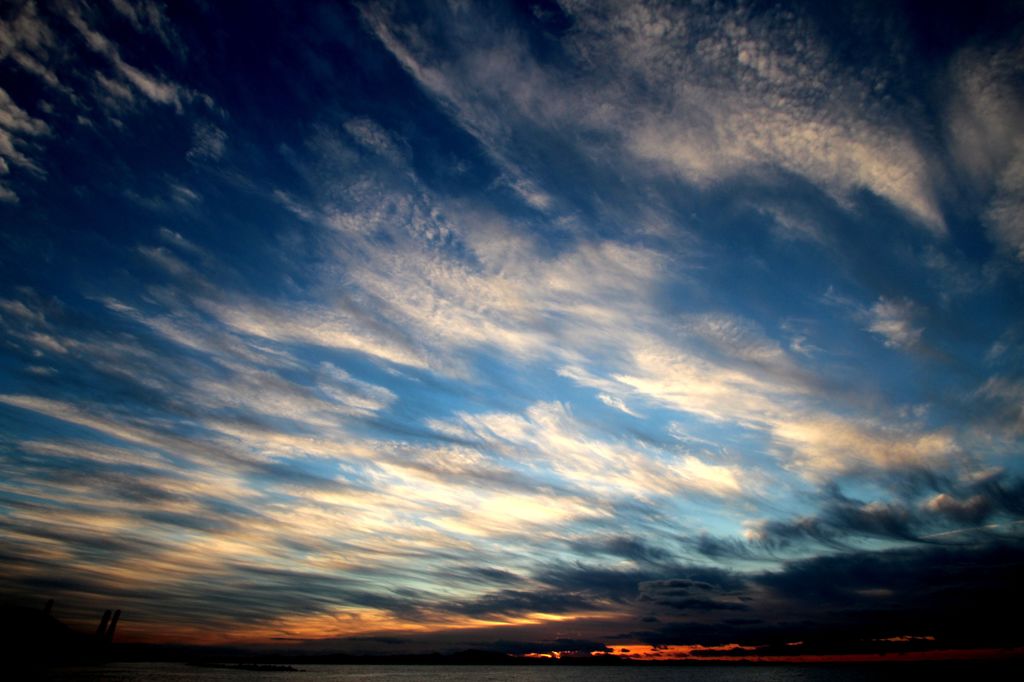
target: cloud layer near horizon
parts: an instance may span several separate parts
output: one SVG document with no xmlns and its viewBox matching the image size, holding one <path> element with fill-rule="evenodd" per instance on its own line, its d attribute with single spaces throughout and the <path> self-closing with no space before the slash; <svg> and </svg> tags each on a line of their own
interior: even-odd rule
<svg viewBox="0 0 1024 682">
<path fill-rule="evenodd" d="M 330 646 L 412 648 L 484 645 L 515 651 L 631 644 L 764 647 L 766 654 L 1022 645 L 996 628 L 936 624 L 945 613 L 961 623 L 989 619 L 1000 602 L 1019 604 L 1022 411 L 1022 261 L 1019 9 L 995 4 L 949 18 L 957 33 L 904 9 L 849 8 L 829 17 L 807 7 L 655 3 L 537 3 L 527 7 L 369 3 L 338 7 L 268 5 L 239 18 L 230 8 L 117 2 L 17 5 L 0 14 L 0 206 L 2 229 L 0 409 L 0 593 L 16 602 L 56 595 L 73 620 L 114 605 L 125 610 L 124 637 L 195 642 L 326 640 Z"/>
</svg>

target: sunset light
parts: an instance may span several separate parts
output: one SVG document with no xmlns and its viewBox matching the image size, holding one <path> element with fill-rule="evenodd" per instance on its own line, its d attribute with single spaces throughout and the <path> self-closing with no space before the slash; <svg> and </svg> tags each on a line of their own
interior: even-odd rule
<svg viewBox="0 0 1024 682">
<path fill-rule="evenodd" d="M 0 4 L 0 637 L 5 659 L 94 670 L 106 664 L 215 666 L 400 665 L 669 668 L 759 663 L 1002 662 L 1023 660 L 1024 630 L 1011 624 L 1024 605 L 1024 6 L 1012 0 L 958 2 L 571 0 L 258 0 L 6 0 Z M 117 679 L 158 682 L 110 667 Z"/>
</svg>

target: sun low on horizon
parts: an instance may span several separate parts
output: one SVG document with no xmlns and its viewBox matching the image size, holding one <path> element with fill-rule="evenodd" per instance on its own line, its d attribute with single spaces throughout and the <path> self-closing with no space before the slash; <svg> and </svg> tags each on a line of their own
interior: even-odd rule
<svg viewBox="0 0 1024 682">
<path fill-rule="evenodd" d="M 1024 654 L 1024 635 L 1001 623 L 1024 607 L 1024 4 L 1018 2 L 922 3 L 499 1 L 264 2 L 26 0 L 0 3 L 0 603 L 37 609 L 52 598 L 60 620 L 87 631 L 105 609 L 121 609 L 118 642 L 381 654 L 484 650 L 535 658 L 610 655 L 641 660 L 956 660 Z"/>
</svg>

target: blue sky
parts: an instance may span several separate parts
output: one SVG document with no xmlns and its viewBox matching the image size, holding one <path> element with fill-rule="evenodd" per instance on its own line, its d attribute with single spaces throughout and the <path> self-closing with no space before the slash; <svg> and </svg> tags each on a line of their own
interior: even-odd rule
<svg viewBox="0 0 1024 682">
<path fill-rule="evenodd" d="M 0 593 L 18 603 L 56 596 L 70 620 L 120 606 L 124 638 L 155 641 L 307 642 L 354 650 L 489 646 L 517 651 L 665 645 L 769 647 L 807 641 L 790 652 L 1022 645 L 993 624 L 968 628 L 954 622 L 990 622 L 997 602 L 1020 603 L 1021 442 L 1024 435 L 1024 62 L 1020 3 L 854 4 L 826 10 L 815 3 L 183 3 L 71 2 L 5 4 L 0 12 L 0 562 Z"/>
</svg>

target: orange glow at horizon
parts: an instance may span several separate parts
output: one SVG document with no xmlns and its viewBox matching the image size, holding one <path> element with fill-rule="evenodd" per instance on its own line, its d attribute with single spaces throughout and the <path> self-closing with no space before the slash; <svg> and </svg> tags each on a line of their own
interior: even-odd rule
<svg viewBox="0 0 1024 682">
<path fill-rule="evenodd" d="M 538 613 L 510 621 L 498 621 L 475 619 L 437 621 L 417 624 L 399 623 L 383 612 L 367 609 L 355 614 L 349 611 L 343 617 L 326 614 L 314 619 L 303 618 L 301 627 L 294 623 L 278 621 L 275 625 L 242 630 L 226 627 L 217 633 L 192 626 L 182 625 L 160 628 L 160 639 L 152 637 L 146 629 L 130 622 L 117 632 L 119 643 L 171 643 L 205 645 L 235 644 L 264 645 L 282 645 L 291 640 L 311 641 L 343 637 L 375 635 L 425 634 L 482 627 L 532 625 L 561 620 L 562 616 Z M 585 656 L 612 655 L 638 661 L 660 661 L 778 663 L 853 663 L 939 661 L 963 661 L 1008 658 L 1024 658 L 1024 647 L 963 649 L 939 649 L 880 653 L 765 655 L 756 654 L 759 647 L 732 643 L 719 646 L 689 645 L 652 645 L 635 643 L 610 646 L 607 650 L 584 652 L 557 650 L 519 654 L 522 658 L 557 659 Z M 927 635 L 908 635 L 874 640 L 880 642 L 896 642 L 935 641 L 935 637 Z M 84 621 L 70 621 L 78 630 L 87 631 L 95 624 Z M 791 647 L 803 642 L 791 642 Z"/>
<path fill-rule="evenodd" d="M 952 661 L 1024 656 L 1024 647 L 1003 648 L 955 649 L 939 649 L 920 651 L 875 653 L 841 654 L 758 655 L 753 653 L 746 655 L 737 653 L 743 651 L 756 652 L 758 647 L 738 645 L 734 643 L 715 647 L 696 645 L 650 645 L 642 644 L 609 646 L 611 654 L 637 660 L 664 661 L 680 660 L 721 662 L 726 661 L 749 662 L 810 663 L 862 663 L 892 661 Z M 889 638 L 879 641 L 935 641 L 933 636 L 905 636 Z M 603 651 L 593 651 L 590 655 L 599 655 L 607 653 Z M 803 644 L 796 641 L 790 645 Z M 695 656 L 695 651 L 704 654 Z M 715 652 L 723 654 L 716 656 Z"/>
<path fill-rule="evenodd" d="M 622 645 L 609 647 L 612 654 L 638 660 L 674 660 L 693 657 L 693 652 L 720 652 L 724 653 L 738 651 L 754 651 L 757 647 L 747 647 L 733 643 L 715 647 L 711 647 L 700 645 L 658 645 L 636 644 Z M 727 656 L 730 660 L 736 656 Z M 701 656 L 701 660 L 708 657 Z"/>
<path fill-rule="evenodd" d="M 256 624 L 246 627 L 223 623 L 202 627 L 182 623 L 161 625 L 151 629 L 146 623 L 128 622 L 119 630 L 118 641 L 126 643 L 174 643 L 204 645 L 245 644 L 280 644 L 289 640 L 311 641 L 349 637 L 418 635 L 476 628 L 530 626 L 603 616 L 607 613 L 584 612 L 569 614 L 534 612 L 515 617 L 497 618 L 479 618 L 461 617 L 438 613 L 416 622 L 399 619 L 385 610 L 347 608 L 336 612 L 311 616 L 286 616 L 265 624 Z M 78 625 L 84 632 L 95 626 L 83 621 Z"/>
</svg>

